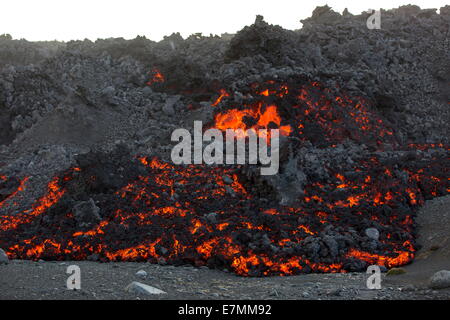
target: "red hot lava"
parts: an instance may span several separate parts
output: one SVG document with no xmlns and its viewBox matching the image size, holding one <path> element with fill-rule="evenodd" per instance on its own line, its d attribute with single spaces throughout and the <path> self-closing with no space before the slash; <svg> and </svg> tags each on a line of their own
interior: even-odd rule
<svg viewBox="0 0 450 320">
<path fill-rule="evenodd" d="M 383 161 L 374 153 L 351 164 L 324 167 L 330 178 L 309 177 L 303 194 L 293 206 L 281 206 L 269 188 L 256 184 L 242 173 L 241 166 L 221 167 L 192 165 L 176 166 L 155 158 L 117 160 L 114 154 L 101 154 L 87 163 L 83 163 L 50 181 L 46 192 L 28 209 L 16 212 L 21 207 L 19 199 L 34 182 L 26 178 L 22 179 L 17 188 L 0 202 L 0 244 L 11 258 L 26 259 L 125 261 L 149 261 L 154 263 L 189 264 L 230 270 L 243 276 L 291 275 L 306 272 L 341 272 L 363 270 L 371 263 L 391 267 L 407 264 L 414 256 L 414 212 L 424 199 L 449 193 L 448 162 L 448 147 L 446 156 L 427 159 Z M 309 141 L 318 146 L 332 148 L 346 139 L 379 147 L 387 143 L 401 151 L 391 128 L 360 98 L 351 98 L 344 95 L 332 98 L 330 92 L 317 83 L 299 86 L 294 83 L 269 82 L 253 85 L 250 94 L 254 98 L 240 106 L 230 106 L 231 95 L 223 91 L 213 105 L 215 109 L 214 126 L 220 129 L 279 128 L 281 133 L 302 143 Z M 99 209 L 100 219 L 85 225 L 75 210 L 79 202 L 86 203 L 91 199 Z M 376 227 L 380 233 L 379 241 L 369 239 L 363 232 L 370 227 Z M 1 183 L 7 183 L 10 178 L 2 176 Z"/>
</svg>

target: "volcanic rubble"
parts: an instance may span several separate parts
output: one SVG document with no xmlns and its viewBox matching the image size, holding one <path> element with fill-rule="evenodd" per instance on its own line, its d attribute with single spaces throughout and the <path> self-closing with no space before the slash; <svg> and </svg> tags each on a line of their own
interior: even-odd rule
<svg viewBox="0 0 450 320">
<path fill-rule="evenodd" d="M 326 6 L 316 8 L 300 30 L 291 31 L 266 23 L 261 16 L 235 35 L 211 36 L 196 34 L 184 39 L 176 33 L 157 43 L 140 36 L 132 40 L 116 39 L 34 43 L 0 36 L 0 246 L 13 259 L 121 261 L 147 261 L 164 264 L 205 266 L 230 270 L 242 276 L 284 275 L 311 272 L 363 271 L 372 263 L 388 268 L 410 263 L 416 250 L 414 217 L 417 209 L 425 200 L 450 193 L 449 173 L 450 65 L 449 35 L 450 7 L 433 10 L 410 6 L 382 12 L 382 28 L 370 31 L 365 25 L 369 14 L 338 14 Z M 172 131 L 177 128 L 192 129 L 194 120 L 201 120 L 207 129 L 280 129 L 280 173 L 274 176 L 260 176 L 258 165 L 174 165 L 170 159 Z"/>
</svg>

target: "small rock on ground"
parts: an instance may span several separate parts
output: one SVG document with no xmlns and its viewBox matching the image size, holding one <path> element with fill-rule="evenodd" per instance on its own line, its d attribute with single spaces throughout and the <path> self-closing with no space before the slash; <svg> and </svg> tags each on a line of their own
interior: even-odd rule
<svg viewBox="0 0 450 320">
<path fill-rule="evenodd" d="M 430 278 L 430 287 L 433 289 L 439 289 L 450 288 L 450 271 L 446 270 L 442 270 L 437 272 Z"/>
<path fill-rule="evenodd" d="M 143 270 L 140 270 L 136 272 L 136 276 L 141 279 L 146 279 L 147 277 L 147 272 Z"/>
<path fill-rule="evenodd" d="M 9 263 L 9 259 L 6 253 L 0 248 L 0 264 L 7 264 Z"/>
<path fill-rule="evenodd" d="M 154 287 L 142 283 L 136 282 L 132 282 L 132 283 L 128 285 L 125 289 L 125 291 L 136 294 L 151 295 L 156 295 L 165 294 L 167 293 L 163 291 Z"/>
<path fill-rule="evenodd" d="M 406 272 L 406 270 L 402 268 L 394 268 L 390 269 L 387 273 L 387 276 L 398 275 L 405 274 Z"/>
</svg>

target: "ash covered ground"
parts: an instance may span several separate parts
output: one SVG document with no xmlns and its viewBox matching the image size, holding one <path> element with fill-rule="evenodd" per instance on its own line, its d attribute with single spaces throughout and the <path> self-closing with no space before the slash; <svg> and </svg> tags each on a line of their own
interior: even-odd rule
<svg viewBox="0 0 450 320">
<path fill-rule="evenodd" d="M 157 43 L 141 37 L 132 40 L 114 39 L 87 41 L 33 43 L 4 36 L 0 37 L 0 145 L 0 246 L 14 259 L 121 261 L 148 261 L 152 263 L 203 266 L 231 271 L 244 276 L 284 275 L 315 272 L 364 271 L 370 263 L 390 268 L 411 262 L 419 245 L 416 241 L 415 213 L 425 200 L 448 194 L 450 94 L 449 6 L 437 10 L 422 10 L 415 6 L 405 6 L 394 10 L 382 11 L 382 29 L 369 31 L 366 26 L 367 14 L 336 13 L 327 7 L 318 7 L 300 30 L 292 31 L 268 24 L 261 17 L 235 35 L 211 36 L 193 35 L 186 40 L 174 34 Z M 280 174 L 262 178 L 252 166 L 205 167 L 191 166 L 175 167 L 170 163 L 171 133 L 176 128 L 191 128 L 195 119 L 215 128 L 279 128 L 282 135 Z"/>
</svg>

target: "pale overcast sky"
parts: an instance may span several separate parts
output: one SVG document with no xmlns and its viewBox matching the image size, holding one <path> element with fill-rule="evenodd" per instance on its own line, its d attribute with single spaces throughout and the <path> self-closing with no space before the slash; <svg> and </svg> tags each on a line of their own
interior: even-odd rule
<svg viewBox="0 0 450 320">
<path fill-rule="evenodd" d="M 143 35 L 153 40 L 158 40 L 174 32 L 179 32 L 185 37 L 201 31 L 204 35 L 214 34 L 233 33 L 252 23 L 257 14 L 262 14 L 269 23 L 280 25 L 288 29 L 297 29 L 301 27 L 299 20 L 308 17 L 316 6 L 327 4 L 340 13 L 347 7 L 351 13 L 358 14 L 369 9 L 387 9 L 410 3 L 418 5 L 422 8 L 439 8 L 445 5 L 448 0 L 388 0 L 366 1 L 346 1 L 332 0 L 326 1 L 314 0 L 310 1 L 292 0 L 164 0 L 129 0 L 125 1 L 111 0 L 0 0 L 0 34 L 9 33 L 16 39 L 23 38 L 34 41 L 39 40 L 59 40 L 92 39 L 114 37 L 134 38 L 138 35 Z"/>
</svg>

